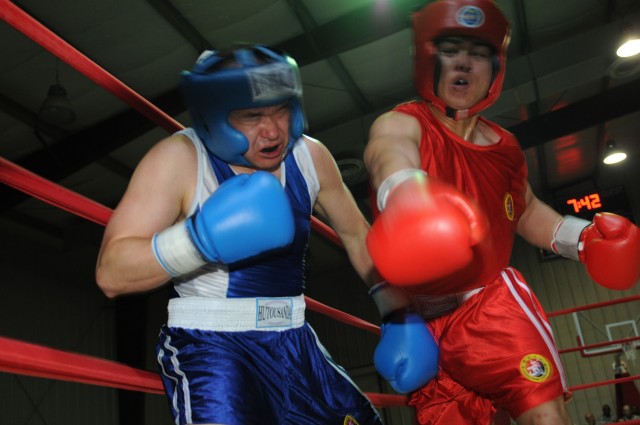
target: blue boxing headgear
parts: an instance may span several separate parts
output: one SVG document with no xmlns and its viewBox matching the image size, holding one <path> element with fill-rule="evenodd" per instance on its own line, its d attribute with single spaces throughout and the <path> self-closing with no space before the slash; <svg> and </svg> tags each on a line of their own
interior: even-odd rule
<svg viewBox="0 0 640 425">
<path fill-rule="evenodd" d="M 243 156 L 249 148 L 249 142 L 243 133 L 232 127 L 228 121 L 228 116 L 231 110 L 268 107 L 289 101 L 290 113 L 289 142 L 287 152 L 291 150 L 295 141 L 301 137 L 306 128 L 306 120 L 302 105 L 302 87 L 297 64 L 294 59 L 283 52 L 269 47 L 258 45 L 239 49 L 226 53 L 215 51 L 207 51 L 202 54 L 191 71 L 182 71 L 181 76 L 181 84 L 184 98 L 192 118 L 195 131 L 208 149 L 215 155 L 223 160 L 233 164 L 251 166 Z M 237 64 L 230 67 L 217 67 L 222 61 L 232 60 Z"/>
</svg>

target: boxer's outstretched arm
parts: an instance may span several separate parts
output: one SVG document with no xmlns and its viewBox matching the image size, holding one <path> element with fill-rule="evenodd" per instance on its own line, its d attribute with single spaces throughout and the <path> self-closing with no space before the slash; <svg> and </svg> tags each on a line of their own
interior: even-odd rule
<svg viewBox="0 0 640 425">
<path fill-rule="evenodd" d="M 374 354 L 374 364 L 378 372 L 400 393 L 408 393 L 421 387 L 434 377 L 438 369 L 438 347 L 422 318 L 414 310 L 413 302 L 403 289 L 383 282 L 373 287 L 370 293 L 378 308 L 382 319 L 381 337 Z M 390 193 L 404 180 L 416 178 L 426 182 L 427 177 L 420 169 L 419 145 L 421 137 L 420 125 L 415 118 L 405 114 L 390 111 L 376 119 L 370 130 L 369 139 L 364 154 L 364 158 L 379 209 L 383 209 Z M 422 260 L 410 268 L 421 267 Z M 383 265 L 384 261 L 376 264 L 378 268 Z M 413 234 L 414 230 L 404 227 Z"/>
<path fill-rule="evenodd" d="M 454 187 L 437 181 L 421 170 L 419 146 L 421 138 L 421 127 L 415 118 L 402 113 L 390 112 L 379 117 L 372 126 L 369 140 L 365 153 L 365 161 L 376 193 L 377 207 L 381 212 L 374 223 L 367 239 L 368 250 L 380 274 L 392 284 L 415 285 L 433 282 L 449 275 L 466 266 L 472 259 L 472 248 L 484 238 L 486 231 L 486 220 L 474 203 Z M 439 292 L 448 290 L 440 287 Z"/>
<path fill-rule="evenodd" d="M 388 112 L 377 118 L 370 129 L 368 142 L 364 152 L 364 161 L 368 171 L 373 189 L 377 192 L 383 181 L 396 172 L 405 169 L 420 169 L 419 145 L 421 136 L 421 130 L 418 122 L 414 117 L 398 112 Z"/>
</svg>

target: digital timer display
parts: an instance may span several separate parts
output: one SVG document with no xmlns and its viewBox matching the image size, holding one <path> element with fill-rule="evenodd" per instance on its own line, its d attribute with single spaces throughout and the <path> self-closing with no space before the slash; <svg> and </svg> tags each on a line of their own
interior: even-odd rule
<svg viewBox="0 0 640 425">
<path fill-rule="evenodd" d="M 573 207 L 573 211 L 577 214 L 581 212 L 585 207 L 587 211 L 588 210 L 595 210 L 603 208 L 601 197 L 599 192 L 595 192 L 587 194 L 582 197 L 578 198 L 570 198 L 566 200 L 567 204 Z"/>
<path fill-rule="evenodd" d="M 590 220 L 592 220 L 594 215 L 599 212 L 609 212 L 624 216 L 634 222 L 632 210 L 623 186 L 616 186 L 611 188 L 590 190 L 564 197 L 558 198 L 554 201 L 553 206 L 561 215 L 571 215 Z"/>
</svg>

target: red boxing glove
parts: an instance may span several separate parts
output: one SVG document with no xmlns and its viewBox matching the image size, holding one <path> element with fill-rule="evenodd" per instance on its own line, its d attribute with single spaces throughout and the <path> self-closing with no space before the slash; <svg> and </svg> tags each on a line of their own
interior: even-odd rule
<svg viewBox="0 0 640 425">
<path fill-rule="evenodd" d="M 610 289 L 621 290 L 631 289 L 640 279 L 640 228 L 636 226 L 626 218 L 615 214 L 607 213 L 597 213 L 593 219 L 593 223 L 586 227 L 581 233 L 578 253 L 580 261 L 584 263 L 591 278 L 597 283 Z"/>
<path fill-rule="evenodd" d="M 366 240 L 368 251 L 378 271 L 385 280 L 396 285 L 418 285 L 445 277 L 467 266 L 473 258 L 472 247 L 486 237 L 488 224 L 485 217 L 475 204 L 453 186 L 436 181 L 432 177 L 427 181 L 425 175 L 416 175 L 397 185 L 389 195 L 386 206 L 374 222 Z"/>
</svg>

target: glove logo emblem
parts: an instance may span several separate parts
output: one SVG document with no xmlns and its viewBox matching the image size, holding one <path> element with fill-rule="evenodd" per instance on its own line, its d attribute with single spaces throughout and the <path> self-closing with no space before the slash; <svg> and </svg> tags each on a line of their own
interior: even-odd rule
<svg viewBox="0 0 640 425">
<path fill-rule="evenodd" d="M 512 221 L 514 220 L 515 212 L 515 210 L 513 198 L 511 194 L 507 192 L 504 197 L 504 206 L 506 215 L 509 220 Z"/>
<path fill-rule="evenodd" d="M 347 415 L 344 420 L 343 425 L 359 425 L 359 424 L 353 416 L 349 415 Z"/>
<path fill-rule="evenodd" d="M 523 376 L 527 379 L 534 382 L 544 382 L 552 375 L 552 367 L 549 361 L 544 356 L 537 354 L 530 354 L 524 357 L 523 357 L 520 363 L 520 369 Z"/>
</svg>

